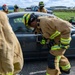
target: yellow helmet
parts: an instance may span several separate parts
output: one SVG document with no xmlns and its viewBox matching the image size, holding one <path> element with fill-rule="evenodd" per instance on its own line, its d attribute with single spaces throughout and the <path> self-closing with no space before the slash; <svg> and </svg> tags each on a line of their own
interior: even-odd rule
<svg viewBox="0 0 75 75">
<path fill-rule="evenodd" d="M 29 14 L 24 14 L 23 19 L 23 23 L 24 21 L 25 27 L 26 25 L 28 28 L 31 23 L 32 22 L 36 19 L 37 19 L 37 16 L 33 13 L 31 14 L 27 13 Z"/>
<path fill-rule="evenodd" d="M 24 14 L 23 19 L 24 24 L 27 26 L 28 26 L 28 22 L 30 17 L 30 14 Z"/>
</svg>

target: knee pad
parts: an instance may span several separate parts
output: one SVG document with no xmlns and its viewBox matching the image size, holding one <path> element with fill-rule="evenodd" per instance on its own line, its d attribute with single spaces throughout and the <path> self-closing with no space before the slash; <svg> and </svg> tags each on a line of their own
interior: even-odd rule
<svg viewBox="0 0 75 75">
<path fill-rule="evenodd" d="M 51 54 L 49 54 L 48 57 L 48 68 L 55 69 L 55 56 Z"/>
</svg>

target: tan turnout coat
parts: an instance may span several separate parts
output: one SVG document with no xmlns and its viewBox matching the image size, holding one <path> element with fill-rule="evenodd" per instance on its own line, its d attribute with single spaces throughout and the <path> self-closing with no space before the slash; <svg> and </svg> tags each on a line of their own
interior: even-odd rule
<svg viewBox="0 0 75 75">
<path fill-rule="evenodd" d="M 0 75 L 5 75 L 10 72 L 14 73 L 12 74 L 17 74 L 18 73 L 22 70 L 23 64 L 23 56 L 21 47 L 17 39 L 17 38 L 14 33 L 8 21 L 8 19 L 5 13 L 1 11 L 0 12 Z"/>
<path fill-rule="evenodd" d="M 38 12 L 42 12 L 47 13 L 47 11 L 44 7 L 40 10 L 39 8 L 38 11 Z"/>
<path fill-rule="evenodd" d="M 39 26 L 39 28 L 41 28 L 43 35 L 45 38 L 50 39 L 50 36 L 54 33 L 56 32 L 54 31 L 58 31 L 62 33 L 57 37 L 62 38 L 66 38 L 64 39 L 71 37 L 70 35 L 71 31 L 71 28 L 72 26 L 69 22 L 56 17 L 47 17 L 43 16 L 45 17 L 41 17 L 37 18 L 40 19 Z M 56 38 L 55 37 L 55 39 L 56 39 Z"/>
</svg>

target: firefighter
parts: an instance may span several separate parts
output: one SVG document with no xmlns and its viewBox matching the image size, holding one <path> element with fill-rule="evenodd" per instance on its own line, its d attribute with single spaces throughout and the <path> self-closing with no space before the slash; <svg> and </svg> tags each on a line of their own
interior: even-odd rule
<svg viewBox="0 0 75 75">
<path fill-rule="evenodd" d="M 8 14 L 10 12 L 8 10 L 8 6 L 5 4 L 3 4 L 2 8 L 5 13 Z"/>
<path fill-rule="evenodd" d="M 14 12 L 19 12 L 19 7 L 16 5 L 14 5 Z"/>
<path fill-rule="evenodd" d="M 40 3 L 39 1 L 39 7 L 38 12 L 42 12 L 47 13 L 47 10 L 44 8 L 44 4 L 42 0 Z"/>
<path fill-rule="evenodd" d="M 46 75 L 57 75 L 61 74 L 61 70 L 62 71 L 68 74 L 70 73 L 71 66 L 69 61 L 68 60 L 64 55 L 64 54 L 67 48 L 68 50 L 71 39 L 71 34 L 70 36 L 71 32 L 71 24 L 68 22 L 59 18 L 55 17 L 43 17 L 45 16 L 41 17 L 35 17 L 37 16 L 33 13 L 31 14 L 24 14 L 23 19 L 24 24 L 28 27 L 32 27 L 36 29 L 35 30 L 37 29 L 41 31 L 40 32 L 46 40 L 49 40 L 47 41 L 41 40 L 42 43 L 40 44 L 49 44 L 47 45 L 51 46 L 49 51 L 48 58 L 48 65 L 46 73 Z M 51 59 L 53 60 L 50 60 Z"/>
<path fill-rule="evenodd" d="M 12 29 L 10 26 L 11 26 L 8 21 L 7 15 L 2 11 L 0 11 L 0 75 L 15 75 L 21 71 L 23 66 L 23 56 L 21 47 L 17 39 L 17 38 Z"/>
</svg>

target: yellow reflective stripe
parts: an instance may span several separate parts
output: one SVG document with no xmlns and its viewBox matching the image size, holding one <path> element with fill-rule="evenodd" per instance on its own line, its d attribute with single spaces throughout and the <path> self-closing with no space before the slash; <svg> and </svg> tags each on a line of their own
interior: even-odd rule
<svg viewBox="0 0 75 75">
<path fill-rule="evenodd" d="M 61 58 L 61 56 L 56 56 L 56 58 L 58 62 L 57 61 L 57 66 L 59 66 L 59 62 Z"/>
<path fill-rule="evenodd" d="M 24 17 L 28 14 L 24 14 L 23 18 L 26 18 Z"/>
<path fill-rule="evenodd" d="M 71 40 L 71 37 L 67 39 L 61 38 L 60 42 L 63 44 L 69 44 Z"/>
<path fill-rule="evenodd" d="M 60 50 L 61 49 L 60 46 L 56 45 L 55 45 L 51 47 L 51 50 Z"/>
<path fill-rule="evenodd" d="M 30 14 L 28 14 L 28 16 L 26 18 L 26 23 L 28 23 L 30 16 Z"/>
<path fill-rule="evenodd" d="M 49 37 L 51 38 L 49 39 L 53 39 L 62 33 L 58 32 L 60 31 L 57 31 Z"/>
<path fill-rule="evenodd" d="M 28 14 L 24 14 L 23 18 L 23 22 L 25 25 L 25 16 Z"/>
<path fill-rule="evenodd" d="M 58 61 L 59 62 L 61 58 L 61 56 L 56 56 L 56 58 Z"/>
<path fill-rule="evenodd" d="M 61 66 L 62 70 L 66 70 L 71 68 L 71 66 L 72 65 L 68 64 L 65 66 Z"/>
<path fill-rule="evenodd" d="M 10 72 L 5 75 L 14 75 L 12 74 L 14 73 Z"/>
<path fill-rule="evenodd" d="M 51 75 L 47 73 L 46 73 L 46 75 Z"/>
</svg>

